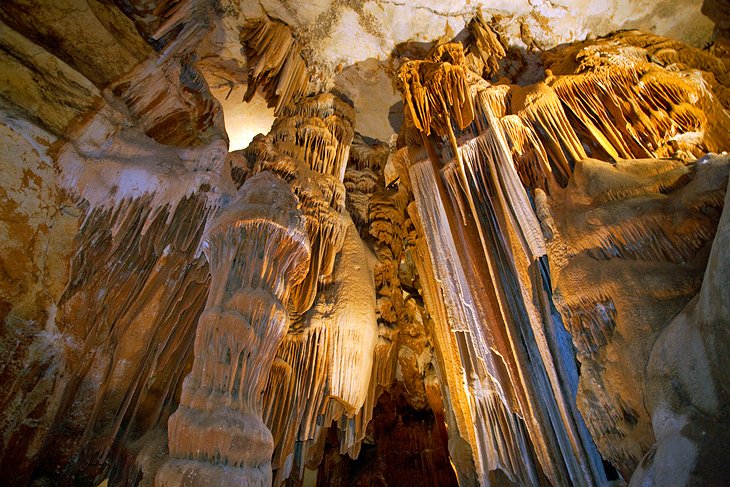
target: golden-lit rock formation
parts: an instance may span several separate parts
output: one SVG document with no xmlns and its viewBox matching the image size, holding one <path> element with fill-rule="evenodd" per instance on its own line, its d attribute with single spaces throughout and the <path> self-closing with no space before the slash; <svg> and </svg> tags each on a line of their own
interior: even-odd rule
<svg viewBox="0 0 730 487">
<path fill-rule="evenodd" d="M 700 2 L 607 2 L 598 6 L 577 0 L 488 6 L 455 0 L 409 2 L 247 1 L 9 0 L 0 4 L 0 321 L 0 485 L 112 486 L 193 485 L 604 486 L 723 485 L 727 463 L 729 397 L 723 375 L 728 367 L 728 196 L 730 121 L 727 1 L 704 1 L 711 18 L 699 22 Z M 236 130 L 229 110 L 256 98 L 272 107 L 266 127 L 242 124 L 256 135 L 246 149 L 229 151 Z M 681 36 L 699 48 L 662 36 L 678 25 L 691 26 Z"/>
<path fill-rule="evenodd" d="M 266 19 L 253 21 L 243 29 L 241 41 L 247 58 L 248 66 L 248 87 L 244 97 L 244 101 L 250 101 L 260 84 L 262 87 L 269 106 L 274 107 L 274 112 L 278 115 L 285 106 L 297 101 L 306 92 L 308 84 L 307 68 L 301 54 L 302 47 L 292 36 L 289 28 L 283 23 Z"/>
<path fill-rule="evenodd" d="M 619 158 L 675 156 L 685 160 L 723 146 L 729 123 L 722 104 L 703 78 L 712 79 L 714 65 L 705 53 L 663 53 L 668 59 L 681 57 L 691 64 L 669 65 L 657 56 L 656 44 L 677 48 L 661 39 L 623 34 L 610 39 L 569 46 L 544 55 L 548 78 L 530 87 L 494 85 L 465 73 L 468 65 L 459 45 L 439 45 L 425 61 L 406 61 L 399 70 L 408 123 L 423 136 L 406 136 L 408 147 L 400 150 L 401 181 L 407 182 L 414 195 L 414 221 L 426 248 L 421 251 L 434 270 L 419 270 L 433 289 L 426 293 L 428 309 L 444 309 L 440 318 L 451 330 L 439 344 L 455 341 L 460 360 L 448 385 L 450 393 L 466 394 L 463 401 L 450 400 L 458 427 L 449 430 L 467 440 L 479 476 L 495 475 L 498 470 L 517 483 L 538 484 L 538 471 L 553 484 L 594 484 L 604 475 L 569 388 L 573 362 L 560 351 L 561 326 L 550 306 L 550 274 L 556 291 L 556 305 L 569 326 L 581 365 L 581 386 L 578 404 L 601 451 L 628 478 L 652 442 L 650 420 L 642 412 L 642 376 L 633 356 L 646 361 L 654 335 L 649 331 L 617 333 L 616 316 L 620 307 L 626 323 L 648 322 L 660 328 L 677 309 L 668 300 L 683 303 L 696 292 L 699 280 L 676 268 L 656 282 L 662 289 L 590 269 L 598 265 L 619 273 L 616 259 L 667 261 L 682 264 L 691 260 L 700 272 L 706 263 L 693 257 L 711 238 L 719 213 L 711 216 L 725 190 L 727 176 L 700 164 L 698 189 L 680 189 L 681 211 L 659 199 L 655 211 L 633 200 L 625 205 L 637 213 L 623 214 L 615 201 L 654 193 L 667 194 L 686 185 L 691 178 L 683 160 L 621 162 Z M 525 188 L 536 196 L 550 244 L 550 271 L 540 224 Z M 481 410 L 509 418 L 510 407 L 517 416 L 498 425 L 485 421 L 500 434 L 484 430 Z M 575 218 L 547 216 L 545 190 L 560 208 L 569 208 Z M 649 305 L 635 287 L 661 300 L 662 318 L 642 312 Z M 625 291 L 635 305 L 614 303 L 604 279 Z M 561 187 L 579 184 L 596 196 L 569 197 Z M 633 264 L 630 272 L 649 280 L 651 273 Z M 605 349 L 615 335 L 620 352 Z M 624 167 L 633 169 L 623 178 L 611 174 Z M 684 224 L 677 211 L 692 212 Z M 482 37 L 477 36 L 476 52 L 484 49 Z M 563 235 L 566 230 L 596 232 Z M 493 437 L 504 438 L 505 444 L 493 444 Z M 432 128 L 443 138 L 428 137 Z M 606 162 L 589 160 L 587 156 L 602 157 Z M 524 451 L 533 450 L 537 464 Z M 471 99 L 464 100 L 467 83 Z M 447 358 L 455 352 L 441 351 Z"/>
</svg>

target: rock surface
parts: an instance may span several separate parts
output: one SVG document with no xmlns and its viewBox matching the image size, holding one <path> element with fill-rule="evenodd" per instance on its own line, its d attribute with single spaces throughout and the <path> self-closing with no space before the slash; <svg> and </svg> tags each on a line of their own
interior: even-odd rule
<svg viewBox="0 0 730 487">
<path fill-rule="evenodd" d="M 60 2 L 9 0 L 0 5 L 0 207 L 0 381 L 0 485 L 299 485 L 606 485 L 609 478 L 637 485 L 722 485 L 729 428 L 723 374 L 727 367 L 727 200 L 728 160 L 725 154 L 730 133 L 726 2 L 696 2 L 481 2 L 293 2 L 72 0 Z"/>
<path fill-rule="evenodd" d="M 645 456 L 630 482 L 630 486 L 687 485 L 722 485 L 727 480 L 724 471 L 728 460 L 725 446 L 729 431 L 725 413 L 728 407 L 728 391 L 723 375 L 728 359 L 728 324 L 730 320 L 727 303 L 728 288 L 726 280 L 730 231 L 730 214 L 727 210 L 730 193 L 726 193 L 725 208 L 720 219 L 699 292 L 663 329 L 653 344 L 644 373 L 644 382 L 647 409 L 651 416 L 656 442 Z M 727 163 L 726 156 L 724 161 L 704 160 L 705 165 Z"/>
</svg>

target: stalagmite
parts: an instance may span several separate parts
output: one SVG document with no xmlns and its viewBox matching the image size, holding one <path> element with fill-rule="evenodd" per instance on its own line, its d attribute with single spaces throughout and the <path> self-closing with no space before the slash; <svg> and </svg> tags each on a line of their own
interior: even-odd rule
<svg viewBox="0 0 730 487">
<path fill-rule="evenodd" d="M 205 250 L 212 276 L 208 300 L 196 333 L 193 368 L 184 382 L 180 405 L 169 421 L 170 460 L 162 466 L 156 477 L 156 486 L 185 485 L 235 484 L 268 486 L 271 482 L 270 462 L 274 444 L 271 435 L 263 422 L 261 397 L 278 345 L 286 332 L 288 319 L 285 307 L 292 285 L 304 279 L 310 254 L 303 218 L 296 208 L 298 202 L 284 182 L 265 171 L 248 180 L 242 187 L 234 200 L 216 216 L 205 236 Z"/>
</svg>

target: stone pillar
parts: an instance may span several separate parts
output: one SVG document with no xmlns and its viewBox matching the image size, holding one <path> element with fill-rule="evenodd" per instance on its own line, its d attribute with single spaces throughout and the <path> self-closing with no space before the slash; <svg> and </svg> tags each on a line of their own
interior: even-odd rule
<svg viewBox="0 0 730 487">
<path fill-rule="evenodd" d="M 297 199 L 284 181 L 265 171 L 253 177 L 244 184 L 235 198 L 213 221 L 205 237 L 205 251 L 210 265 L 211 283 L 206 307 L 199 321 L 194 347 L 195 356 L 192 370 L 185 380 L 178 409 L 169 419 L 168 428 L 170 457 L 157 474 L 155 483 L 158 487 L 215 485 L 270 486 L 272 481 L 271 458 L 274 446 L 272 436 L 262 420 L 262 393 L 278 346 L 288 328 L 287 303 L 291 286 L 302 281 L 308 269 L 310 250 L 302 215 L 297 208 Z"/>
</svg>

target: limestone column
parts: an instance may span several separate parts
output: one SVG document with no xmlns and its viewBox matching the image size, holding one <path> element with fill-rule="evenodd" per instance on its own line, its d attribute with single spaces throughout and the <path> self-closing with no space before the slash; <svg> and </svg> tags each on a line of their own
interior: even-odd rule
<svg viewBox="0 0 730 487">
<path fill-rule="evenodd" d="M 302 281 L 307 271 L 310 257 L 310 246 L 306 235 L 304 219 L 297 208 L 297 199 L 283 180 L 265 171 L 251 178 L 243 185 L 233 201 L 212 221 L 204 241 L 211 274 L 211 285 L 206 307 L 199 321 L 194 347 L 195 356 L 192 370 L 184 381 L 179 408 L 169 419 L 168 428 L 170 458 L 156 475 L 157 487 L 215 485 L 270 486 L 272 481 L 271 458 L 274 446 L 272 436 L 262 420 L 262 392 L 278 346 L 289 326 L 286 305 L 292 285 Z"/>
</svg>

